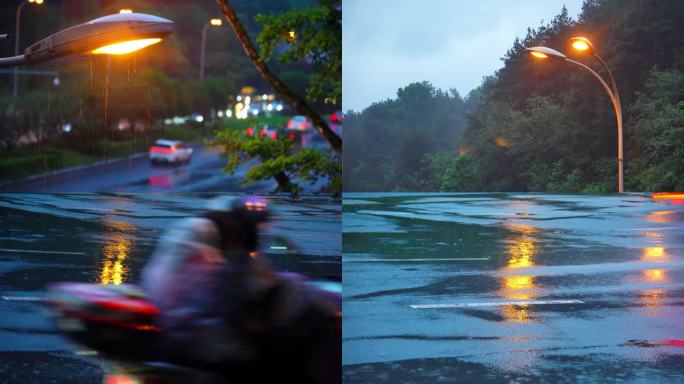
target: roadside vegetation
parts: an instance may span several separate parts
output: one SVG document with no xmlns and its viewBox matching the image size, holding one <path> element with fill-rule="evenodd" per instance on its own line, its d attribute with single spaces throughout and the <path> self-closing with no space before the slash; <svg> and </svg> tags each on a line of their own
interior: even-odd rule
<svg viewBox="0 0 684 384">
<path fill-rule="evenodd" d="M 565 8 L 550 22 L 537 28 L 529 28 L 525 37 L 517 38 L 503 60 L 503 66 L 462 100 L 452 90 L 448 94 L 434 89 L 429 83 L 413 84 L 399 90 L 396 99 L 377 103 L 361 112 L 347 114 L 344 191 L 399 191 L 403 190 L 482 191 L 613 192 L 617 190 L 617 131 L 614 111 L 605 92 L 587 72 L 564 63 L 532 59 L 523 48 L 542 45 L 569 53 L 568 40 L 574 36 L 585 36 L 591 39 L 616 78 L 624 116 L 624 143 L 625 189 L 632 191 L 661 191 L 684 190 L 684 42 L 681 32 L 684 15 L 684 2 L 675 0 L 586 0 L 578 20 L 571 19 Z M 596 60 L 572 54 L 573 58 L 589 65 L 605 76 Z"/>
</svg>

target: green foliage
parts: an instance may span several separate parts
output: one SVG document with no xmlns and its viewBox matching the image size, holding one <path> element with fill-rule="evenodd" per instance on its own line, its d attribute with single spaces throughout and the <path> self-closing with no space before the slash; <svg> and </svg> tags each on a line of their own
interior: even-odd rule
<svg viewBox="0 0 684 384">
<path fill-rule="evenodd" d="M 435 170 L 436 165 L 439 161 L 426 158 L 427 154 L 443 151 L 456 153 L 458 149 L 458 136 L 465 123 L 464 117 L 465 103 L 455 91 L 445 92 L 436 89 L 428 82 L 411 84 L 399 90 L 395 100 L 388 100 L 374 104 L 361 113 L 348 113 L 345 118 L 344 189 L 350 191 L 434 190 L 440 187 L 440 170 Z"/>
<path fill-rule="evenodd" d="M 251 165 L 242 182 L 247 183 L 275 178 L 279 185 L 279 191 L 297 194 L 303 189 L 300 184 L 305 182 L 314 183 L 321 179 L 327 180 L 327 190 L 333 193 L 339 193 L 341 189 L 342 164 L 338 156 L 331 150 L 322 152 L 311 148 L 298 148 L 293 140 L 288 137 L 281 135 L 276 139 L 267 138 L 256 135 L 246 135 L 242 129 L 224 129 L 218 133 L 215 139 L 210 141 L 209 145 L 217 145 L 223 147 L 223 155 L 228 160 L 224 170 L 231 174 L 235 172 L 241 164 L 255 160 L 259 161 Z"/>
<path fill-rule="evenodd" d="M 661 190 L 665 191 L 684 190 L 684 72 L 674 70 L 652 71 L 646 82 L 645 91 L 641 93 L 634 107 L 635 117 L 629 127 L 628 134 L 641 138 L 635 144 L 634 149 L 638 156 L 634 166 L 630 169 L 634 179 L 629 184 L 648 190 Z"/>
<path fill-rule="evenodd" d="M 341 20 L 342 16 L 340 0 L 319 0 L 320 5 L 316 7 L 293 9 L 280 14 L 260 14 L 255 18 L 262 28 L 257 38 L 262 59 L 267 60 L 275 56 L 280 63 L 295 63 L 305 61 L 312 62 L 316 71 L 311 75 L 310 84 L 306 91 L 306 96 L 310 101 L 331 100 L 333 104 L 340 104 L 342 93 L 342 51 Z"/>
<path fill-rule="evenodd" d="M 529 31 L 523 39 L 516 39 L 504 59 L 505 66 L 485 81 L 479 91 L 480 101 L 471 112 L 469 123 L 462 139 L 462 145 L 470 151 L 486 190 L 576 192 L 612 192 L 617 190 L 617 132 L 614 112 L 606 94 L 593 78 L 579 68 L 555 62 L 530 59 L 524 47 L 543 45 L 564 51 L 569 38 L 578 34 L 590 37 L 614 74 L 619 87 L 625 125 L 624 133 L 625 185 L 628 190 L 650 191 L 680 189 L 684 187 L 684 138 L 681 101 L 683 97 L 684 41 L 681 37 L 681 20 L 684 16 L 684 3 L 678 1 L 592 0 L 585 3 L 578 22 L 569 18 L 565 9 L 548 24 Z M 578 58 L 605 75 L 594 60 Z"/>
<path fill-rule="evenodd" d="M 440 178 L 440 191 L 481 191 L 481 186 L 475 163 L 473 161 L 468 155 L 461 155 L 457 157 L 451 157 L 451 162 L 444 170 Z"/>
</svg>

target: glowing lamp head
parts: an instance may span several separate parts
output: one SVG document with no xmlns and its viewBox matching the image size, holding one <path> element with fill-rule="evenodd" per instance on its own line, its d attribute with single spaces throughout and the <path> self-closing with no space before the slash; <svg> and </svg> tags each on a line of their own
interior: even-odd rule
<svg viewBox="0 0 684 384">
<path fill-rule="evenodd" d="M 151 15 L 136 13 L 119 13 L 98 18 L 58 32 L 28 47 L 24 53 L 27 63 L 34 64 L 72 55 L 107 54 L 124 54 L 136 51 L 150 45 L 158 43 L 173 31 L 173 22 L 163 18 Z"/>
<path fill-rule="evenodd" d="M 565 60 L 566 56 L 563 54 L 550 48 L 541 46 L 533 47 L 524 49 L 534 57 L 539 59 L 554 58 L 552 59 Z"/>
<path fill-rule="evenodd" d="M 222 20 L 217 18 L 214 18 L 210 20 L 210 24 L 213 26 L 221 26 L 222 24 Z"/>
<path fill-rule="evenodd" d="M 31 3 L 34 3 L 39 5 L 44 3 L 44 0 L 28 0 L 30 4 Z"/>
<path fill-rule="evenodd" d="M 132 10 L 130 9 L 122 9 L 118 12 L 121 14 L 131 14 L 132 12 Z"/>
<path fill-rule="evenodd" d="M 152 38 L 148 39 L 141 39 L 128 41 L 107 45 L 96 49 L 91 52 L 94 54 L 108 54 L 117 55 L 131 53 L 146 47 L 160 42 L 162 40 L 159 38 Z"/>
<path fill-rule="evenodd" d="M 584 53 L 588 53 L 590 54 L 594 52 L 594 48 L 590 40 L 584 37 L 574 37 L 570 39 L 572 48 L 576 51 Z"/>
</svg>

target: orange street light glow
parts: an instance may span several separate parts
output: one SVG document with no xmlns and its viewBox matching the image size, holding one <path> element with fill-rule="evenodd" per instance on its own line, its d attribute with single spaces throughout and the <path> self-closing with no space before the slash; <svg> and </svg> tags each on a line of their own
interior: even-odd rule
<svg viewBox="0 0 684 384">
<path fill-rule="evenodd" d="M 98 48 L 92 51 L 93 54 L 114 54 L 114 55 L 130 53 L 160 42 L 162 40 L 159 38 L 151 38 L 149 39 L 143 39 L 127 41 L 113 44 Z"/>
<path fill-rule="evenodd" d="M 684 192 L 663 192 L 659 193 L 653 193 L 652 198 L 655 200 L 659 200 L 680 199 L 684 199 Z"/>
<path fill-rule="evenodd" d="M 545 54 L 540 52 L 535 51 L 531 51 L 530 54 L 535 57 L 543 59 L 544 59 L 549 57 Z"/>
<path fill-rule="evenodd" d="M 221 26 L 222 24 L 222 20 L 217 18 L 215 18 L 210 20 L 210 24 L 214 26 Z"/>
<path fill-rule="evenodd" d="M 577 50 L 581 51 L 585 51 L 589 49 L 589 45 L 584 41 L 580 40 L 577 40 L 572 43 L 572 47 Z"/>
</svg>

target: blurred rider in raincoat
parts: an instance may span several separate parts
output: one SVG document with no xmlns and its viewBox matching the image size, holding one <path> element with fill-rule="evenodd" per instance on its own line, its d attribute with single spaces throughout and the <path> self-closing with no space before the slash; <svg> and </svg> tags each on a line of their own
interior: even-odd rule
<svg viewBox="0 0 684 384">
<path fill-rule="evenodd" d="M 302 277 L 296 274 L 277 273 L 266 259 L 257 255 L 260 223 L 267 221 L 269 210 L 265 200 L 252 197 L 237 199 L 221 197 L 210 201 L 209 210 L 199 217 L 184 219 L 168 230 L 143 271 L 141 284 L 151 299 L 161 310 L 161 327 L 166 330 L 165 344 L 172 358 L 188 359 L 224 366 L 227 361 L 232 372 L 243 366 L 255 368 L 263 377 L 283 378 L 281 371 L 287 371 L 285 377 L 296 378 L 298 382 L 338 383 L 341 376 L 341 345 L 340 320 L 331 328 L 331 314 L 336 313 L 335 319 L 340 319 L 338 297 L 332 300 L 311 287 Z M 255 378 L 251 370 L 241 374 L 241 378 Z"/>
<path fill-rule="evenodd" d="M 248 301 L 259 302 L 276 284 L 276 277 L 270 265 L 264 259 L 251 257 L 258 247 L 258 223 L 266 220 L 267 206 L 265 200 L 253 198 L 237 199 L 222 197 L 210 201 L 208 211 L 201 216 L 182 220 L 166 232 L 143 271 L 141 284 L 151 299 L 162 311 L 161 325 L 167 332 L 167 341 L 172 351 L 178 346 L 180 353 L 190 358 L 208 362 L 231 361 L 251 361 L 257 359 L 255 347 L 249 340 L 242 324 L 237 324 L 237 310 Z"/>
</svg>

